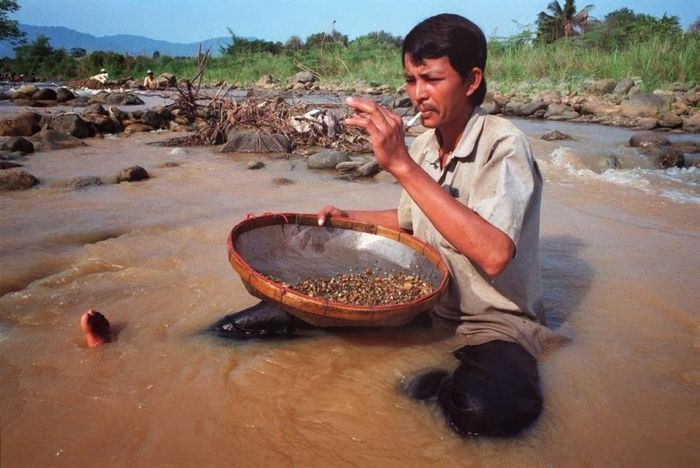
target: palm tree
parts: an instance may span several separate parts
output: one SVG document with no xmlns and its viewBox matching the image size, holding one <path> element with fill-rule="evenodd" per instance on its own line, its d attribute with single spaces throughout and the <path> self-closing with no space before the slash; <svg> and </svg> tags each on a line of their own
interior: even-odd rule
<svg viewBox="0 0 700 468">
<path fill-rule="evenodd" d="M 546 42 L 552 42 L 562 37 L 570 37 L 584 31 L 588 18 L 589 11 L 593 8 L 592 4 L 587 5 L 576 13 L 575 0 L 565 0 L 563 8 L 557 0 L 554 0 L 548 5 L 546 11 L 539 12 L 537 22 L 537 39 Z"/>
</svg>

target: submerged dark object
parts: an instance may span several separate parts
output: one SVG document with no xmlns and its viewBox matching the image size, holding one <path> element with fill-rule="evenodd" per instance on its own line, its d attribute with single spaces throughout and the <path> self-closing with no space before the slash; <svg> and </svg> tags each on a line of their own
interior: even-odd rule
<svg viewBox="0 0 700 468">
<path fill-rule="evenodd" d="M 447 267 L 437 252 L 433 248 L 409 234 L 373 225 L 340 218 L 330 218 L 324 226 L 318 226 L 316 215 L 286 213 L 265 215 L 246 219 L 233 228 L 228 239 L 229 261 L 240 276 L 249 292 L 267 302 L 275 305 L 306 322 L 318 326 L 403 325 L 420 313 L 429 310 L 435 305 L 447 284 L 449 276 Z M 307 295 L 293 289 L 288 285 L 310 278 L 321 278 L 349 272 L 347 270 L 363 271 L 368 268 L 395 271 L 418 275 L 431 283 L 433 291 L 409 302 L 377 306 L 361 306 L 328 301 Z"/>
</svg>

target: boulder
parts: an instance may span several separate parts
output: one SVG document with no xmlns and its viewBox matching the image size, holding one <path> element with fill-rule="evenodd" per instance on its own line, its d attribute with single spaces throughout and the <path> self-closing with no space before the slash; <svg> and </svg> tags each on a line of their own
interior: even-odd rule
<svg viewBox="0 0 700 468">
<path fill-rule="evenodd" d="M 657 117 L 657 115 L 669 109 L 670 103 L 667 97 L 660 95 L 649 93 L 638 93 L 628 99 L 623 101 L 620 105 L 620 110 L 623 115 L 630 117 Z"/>
<path fill-rule="evenodd" d="M 109 115 L 109 112 L 99 103 L 95 103 L 88 106 L 83 110 L 83 114 Z"/>
<path fill-rule="evenodd" d="M 12 99 L 25 98 L 30 98 L 40 89 L 36 85 L 30 84 L 24 84 L 18 88 L 18 89 L 11 93 Z"/>
<path fill-rule="evenodd" d="M 557 130 L 550 130 L 541 136 L 540 139 L 547 141 L 572 140 L 571 136 L 561 132 Z"/>
<path fill-rule="evenodd" d="M 292 142 L 285 136 L 281 134 L 269 134 L 252 130 L 241 131 L 231 130 L 226 137 L 226 143 L 221 147 L 220 151 L 224 153 L 234 152 L 255 153 L 264 153 L 268 152 L 289 153 L 292 149 Z"/>
<path fill-rule="evenodd" d="M 69 182 L 68 187 L 72 189 L 77 190 L 92 186 L 101 185 L 105 183 L 101 178 L 94 176 L 82 176 L 75 178 Z"/>
<path fill-rule="evenodd" d="M 129 118 L 129 114 L 123 111 L 117 107 L 112 105 L 109 109 L 109 115 L 120 121 L 123 121 Z"/>
<path fill-rule="evenodd" d="M 31 174 L 20 170 L 9 170 L 0 172 L 0 191 L 12 191 L 29 189 L 38 184 L 39 180 Z"/>
<path fill-rule="evenodd" d="M 670 145 L 668 138 L 661 134 L 657 133 L 640 133 L 632 136 L 629 140 L 629 145 L 632 147 L 655 146 L 661 146 Z"/>
<path fill-rule="evenodd" d="M 0 160 L 0 170 L 12 169 L 13 168 L 22 167 L 22 164 L 12 162 L 8 161 Z"/>
<path fill-rule="evenodd" d="M 406 94 L 400 94 L 402 95 L 397 96 L 393 99 L 392 106 L 394 108 L 408 108 L 412 107 L 412 104 L 410 99 L 408 95 Z"/>
<path fill-rule="evenodd" d="M 122 170 L 117 177 L 117 183 L 138 181 L 143 180 L 151 178 L 148 173 L 143 167 L 136 165 L 137 166 L 132 166 Z"/>
<path fill-rule="evenodd" d="M 175 87 L 177 86 L 177 79 L 175 75 L 171 73 L 162 73 L 155 79 L 157 84 L 160 88 Z"/>
<path fill-rule="evenodd" d="M 51 118 L 48 128 L 61 131 L 71 136 L 78 138 L 82 138 L 93 137 L 96 132 L 95 126 L 85 120 L 75 113 L 68 113 L 57 115 Z"/>
<path fill-rule="evenodd" d="M 619 96 L 626 96 L 635 84 L 634 80 L 630 78 L 626 78 L 621 80 L 617 83 L 612 91 L 613 94 Z"/>
<path fill-rule="evenodd" d="M 615 81 L 611 79 L 604 79 L 602 80 L 588 80 L 583 83 L 583 87 L 584 91 L 592 95 L 601 96 L 605 94 L 611 93 L 614 89 L 616 85 Z"/>
<path fill-rule="evenodd" d="M 530 116 L 540 110 L 547 109 L 548 105 L 538 97 L 530 102 L 521 107 L 520 112 L 522 116 Z"/>
<path fill-rule="evenodd" d="M 166 111 L 164 107 L 159 109 L 151 109 L 147 110 L 142 114 L 141 118 L 141 122 L 149 125 L 154 128 L 159 128 L 163 129 L 168 127 L 169 118 L 169 112 Z"/>
<path fill-rule="evenodd" d="M 123 127 L 120 121 L 108 115 L 96 114 L 84 114 L 83 117 L 86 121 L 93 124 L 98 132 L 102 134 L 115 134 L 123 131 Z"/>
<path fill-rule="evenodd" d="M 506 103 L 503 107 L 503 113 L 509 115 L 513 115 L 517 116 L 521 115 L 521 110 L 524 104 L 521 102 L 512 100 Z"/>
<path fill-rule="evenodd" d="M 264 162 L 260 161 L 249 161 L 247 165 L 247 169 L 251 170 L 255 170 L 264 168 L 265 166 Z"/>
<path fill-rule="evenodd" d="M 44 88 L 40 89 L 32 95 L 32 98 L 36 100 L 44 100 L 53 101 L 57 100 L 57 94 L 55 90 L 50 88 Z"/>
<path fill-rule="evenodd" d="M 570 120 L 576 118 L 580 116 L 580 114 L 572 109 L 569 105 L 563 104 L 553 103 L 548 106 L 544 116 L 545 119 L 554 120 Z"/>
<path fill-rule="evenodd" d="M 56 100 L 59 102 L 64 102 L 72 100 L 70 99 L 75 99 L 75 95 L 70 89 L 61 87 L 56 90 Z"/>
<path fill-rule="evenodd" d="M 14 152 L 19 152 L 23 154 L 28 154 L 34 152 L 34 144 L 25 138 L 21 137 L 13 137 L 8 140 L 2 144 L 2 149 L 7 151 Z"/>
<path fill-rule="evenodd" d="M 663 112 L 660 116 L 658 122 L 658 126 L 666 128 L 677 128 L 682 126 L 683 122 L 682 117 L 672 112 Z"/>
<path fill-rule="evenodd" d="M 77 138 L 60 131 L 52 129 L 44 129 L 39 134 L 40 141 L 38 145 L 41 150 L 54 150 L 72 148 L 80 146 L 87 146 L 84 142 Z"/>
<path fill-rule="evenodd" d="M 140 99 L 137 95 L 131 93 L 127 93 L 122 97 L 121 104 L 124 105 L 140 105 L 144 104 L 144 101 Z"/>
<path fill-rule="evenodd" d="M 494 114 L 498 114 L 501 110 L 499 105 L 494 101 L 484 101 L 481 105 L 481 106 L 487 113 L 492 115 Z"/>
<path fill-rule="evenodd" d="M 262 75 L 255 83 L 256 88 L 257 87 L 269 87 L 274 85 L 276 81 L 275 80 L 273 76 L 269 74 Z"/>
<path fill-rule="evenodd" d="M 292 83 L 303 83 L 301 84 L 313 83 L 317 80 L 314 74 L 308 71 L 303 71 L 295 74 L 292 79 Z"/>
<path fill-rule="evenodd" d="M 13 118 L 0 121 L 0 136 L 30 136 L 41 130 L 41 115 L 34 112 L 27 112 Z"/>
<path fill-rule="evenodd" d="M 613 104 L 606 100 L 599 97 L 593 96 L 585 99 L 581 104 L 581 114 L 604 115 L 615 115 L 620 111 L 617 105 Z"/>
<path fill-rule="evenodd" d="M 376 159 L 372 159 L 358 168 L 357 174 L 362 177 L 371 177 L 375 175 L 380 172 L 381 168 L 379 164 Z"/>
<path fill-rule="evenodd" d="M 639 147 L 639 152 L 647 157 L 654 168 L 664 169 L 673 167 L 684 168 L 684 156 L 682 152 L 676 148 L 668 146 L 654 146 L 652 145 Z"/>
<path fill-rule="evenodd" d="M 682 127 L 684 131 L 694 133 L 700 133 L 700 110 L 687 118 L 683 118 L 683 122 Z"/>
<path fill-rule="evenodd" d="M 311 169 L 332 169 L 342 162 L 346 162 L 351 160 L 350 154 L 345 152 L 328 150 L 330 151 L 324 151 L 311 155 L 307 160 L 307 167 Z"/>
<path fill-rule="evenodd" d="M 127 134 L 146 132 L 154 131 L 154 128 L 147 124 L 141 123 L 136 122 L 136 123 L 125 124 L 124 133 Z"/>
<path fill-rule="evenodd" d="M 647 130 L 651 130 L 659 126 L 659 122 L 656 118 L 652 117 L 640 117 L 633 119 L 630 123 L 631 126 L 637 129 Z"/>
</svg>

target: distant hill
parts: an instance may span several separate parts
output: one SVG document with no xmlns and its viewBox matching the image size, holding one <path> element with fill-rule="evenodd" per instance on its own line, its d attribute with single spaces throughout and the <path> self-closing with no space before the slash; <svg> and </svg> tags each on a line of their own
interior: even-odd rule
<svg viewBox="0 0 700 468">
<path fill-rule="evenodd" d="M 221 37 L 213 38 L 194 43 L 174 43 L 166 41 L 156 40 L 141 36 L 123 35 L 103 36 L 99 37 L 58 26 L 38 26 L 19 24 L 19 29 L 26 33 L 25 39 L 31 44 L 40 34 L 49 38 L 49 44 L 56 49 L 64 48 L 68 51 L 73 48 L 83 48 L 88 52 L 99 51 L 111 51 L 119 53 L 127 53 L 131 55 L 151 55 L 157 50 L 161 55 L 180 56 L 193 56 L 197 54 L 200 44 L 203 52 L 210 48 L 212 55 L 218 55 L 220 46 L 230 44 L 231 37 Z M 8 41 L 0 41 L 0 57 L 14 57 L 13 45 Z"/>
</svg>

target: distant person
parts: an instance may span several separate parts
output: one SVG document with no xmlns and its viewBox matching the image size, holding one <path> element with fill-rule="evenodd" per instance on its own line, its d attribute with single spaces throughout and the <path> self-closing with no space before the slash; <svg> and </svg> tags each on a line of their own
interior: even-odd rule
<svg viewBox="0 0 700 468">
<path fill-rule="evenodd" d="M 91 79 L 95 80 L 103 84 L 105 84 L 109 81 L 109 77 L 108 73 L 106 69 L 102 68 L 99 74 L 92 76 Z"/>
<path fill-rule="evenodd" d="M 97 311 L 90 309 L 81 316 L 81 328 L 85 334 L 87 343 L 89 347 L 97 347 L 102 345 L 111 341 L 111 335 L 110 324 L 104 315 Z"/>
<path fill-rule="evenodd" d="M 146 73 L 146 76 L 143 83 L 144 88 L 152 90 L 158 89 L 158 84 L 154 78 L 152 70 L 148 69 Z"/>
</svg>

